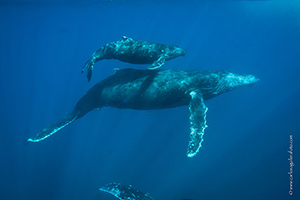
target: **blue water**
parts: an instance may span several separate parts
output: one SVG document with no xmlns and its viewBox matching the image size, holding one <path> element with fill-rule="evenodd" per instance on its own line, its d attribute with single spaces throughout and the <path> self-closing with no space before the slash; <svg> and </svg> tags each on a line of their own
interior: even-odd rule
<svg viewBox="0 0 300 200">
<path fill-rule="evenodd" d="M 206 200 L 261 200 L 270 199 L 274 200 L 299 199 L 299 170 L 300 68 L 300 1 L 125 1 L 32 1 L 0 0 L 0 88 L 1 96 L 0 129 L 0 200 L 63 200 L 67 199 L 80 200 L 116 199 L 97 189 L 110 182 L 120 182 L 150 193 L 157 200 L 179 200 L 183 199 Z M 164 65 L 163 69 L 184 69 L 229 70 L 234 72 L 253 74 L 262 80 L 257 85 L 236 90 L 222 95 L 206 102 L 208 108 L 207 119 L 208 127 L 204 136 L 203 146 L 193 159 L 185 156 L 189 137 L 188 107 L 151 111 L 122 110 L 107 108 L 92 112 L 44 141 L 26 146 L 22 142 L 70 112 L 79 98 L 93 85 L 113 73 L 113 68 L 128 68 L 145 69 L 147 65 L 135 65 L 113 60 L 104 60 L 96 64 L 92 80 L 88 84 L 85 74 L 80 73 L 82 67 L 95 50 L 109 42 L 119 40 L 124 35 L 137 39 L 166 44 L 175 44 L 187 50 L 186 56 L 169 61 Z M 289 175 L 290 167 L 289 154 L 290 134 L 293 138 L 293 195 L 289 196 L 290 184 Z"/>
</svg>

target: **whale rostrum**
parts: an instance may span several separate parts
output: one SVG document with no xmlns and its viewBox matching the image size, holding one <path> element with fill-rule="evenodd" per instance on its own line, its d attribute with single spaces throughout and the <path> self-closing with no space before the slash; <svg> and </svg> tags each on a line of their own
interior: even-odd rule
<svg viewBox="0 0 300 200">
<path fill-rule="evenodd" d="M 92 110 L 97 110 L 103 107 L 112 107 L 122 109 L 151 110 L 171 108 L 182 106 L 189 106 L 190 132 L 190 139 L 187 152 L 187 157 L 192 157 L 196 155 L 202 144 L 205 129 L 207 128 L 206 119 L 207 108 L 204 101 L 215 97 L 221 94 L 243 86 L 252 86 L 260 80 L 253 75 L 237 74 L 226 71 L 210 71 L 188 70 L 146 70 L 124 69 L 118 70 L 112 75 L 101 81 L 88 90 L 86 94 L 78 101 L 73 111 L 64 118 L 39 132 L 35 137 L 28 139 L 28 142 L 40 142 L 76 120 L 82 117 Z"/>
</svg>

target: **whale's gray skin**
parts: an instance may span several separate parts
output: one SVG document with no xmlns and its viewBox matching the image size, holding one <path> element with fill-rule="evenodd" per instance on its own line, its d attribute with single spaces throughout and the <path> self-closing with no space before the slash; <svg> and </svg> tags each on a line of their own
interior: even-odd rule
<svg viewBox="0 0 300 200">
<path fill-rule="evenodd" d="M 146 193 L 137 189 L 134 188 L 130 185 L 123 185 L 119 183 L 110 183 L 98 189 L 101 191 L 111 194 L 121 200 L 153 200 L 155 199 L 151 197 L 149 193 Z M 193 200 L 191 199 L 181 199 L 184 200 Z"/>
<path fill-rule="evenodd" d="M 94 52 L 91 58 L 87 61 L 82 70 L 82 72 L 87 69 L 87 75 L 88 81 L 90 81 L 94 65 L 97 62 L 104 59 L 116 59 L 121 61 L 130 63 L 135 64 L 152 64 L 147 68 L 151 69 L 155 69 L 160 67 L 167 61 L 186 54 L 186 50 L 174 45 L 169 45 L 152 43 L 145 41 L 136 40 L 123 36 L 122 40 L 117 41 L 109 43 L 101 48 Z"/>
<path fill-rule="evenodd" d="M 187 156 L 191 157 L 195 156 L 201 146 L 203 139 L 204 131 L 206 127 L 206 116 L 207 108 L 203 101 L 217 96 L 221 94 L 246 85 L 253 85 L 259 80 L 251 75 L 236 74 L 225 71 L 197 71 L 175 70 L 145 70 L 125 69 L 123 70 L 117 70 L 115 74 L 101 81 L 92 87 L 77 103 L 71 114 L 67 115 L 64 119 L 42 130 L 33 138 L 28 139 L 29 142 L 38 142 L 50 136 L 62 128 L 71 123 L 75 120 L 80 118 L 92 110 L 104 107 L 113 107 L 121 109 L 127 109 L 148 110 L 172 108 L 182 106 L 189 106 L 190 118 L 190 139 L 187 152 Z"/>
<path fill-rule="evenodd" d="M 121 200 L 155 200 L 147 193 L 145 193 L 139 190 L 134 188 L 130 185 L 122 185 L 119 183 L 110 183 L 98 189 L 101 191 L 103 191 L 111 194 Z"/>
</svg>

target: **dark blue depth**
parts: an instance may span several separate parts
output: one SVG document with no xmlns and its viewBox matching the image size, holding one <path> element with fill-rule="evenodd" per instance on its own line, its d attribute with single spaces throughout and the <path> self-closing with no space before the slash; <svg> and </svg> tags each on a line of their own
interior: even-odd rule
<svg viewBox="0 0 300 200">
<path fill-rule="evenodd" d="M 95 200 L 116 198 L 97 190 L 109 182 L 119 182 L 150 193 L 155 200 L 179 200 L 183 199 L 204 200 L 232 200 L 299 199 L 299 171 L 300 67 L 300 27 L 299 2 L 294 1 L 113 1 L 0 1 L 0 104 L 1 108 L 0 117 L 0 200 L 67 200 Z M 86 75 L 79 72 L 95 50 L 108 43 L 120 39 L 123 35 L 137 39 L 158 43 L 177 45 L 187 50 L 187 54 L 165 63 L 162 69 L 184 69 L 227 70 L 238 73 L 254 74 L 261 81 L 253 87 L 239 89 L 206 102 L 208 127 L 204 136 L 203 146 L 194 158 L 187 158 L 186 153 L 189 137 L 188 107 L 151 111 L 123 110 L 107 108 L 92 112 L 46 140 L 36 144 L 24 145 L 24 141 L 70 112 L 79 98 L 93 85 L 113 73 L 113 68 L 129 68 L 144 69 L 149 65 L 135 65 L 113 60 L 104 60 L 96 63 L 91 82 L 87 82 Z M 290 134 L 293 138 L 293 159 L 294 165 L 293 196 L 289 196 L 289 174 L 290 168 L 289 156 Z"/>
</svg>

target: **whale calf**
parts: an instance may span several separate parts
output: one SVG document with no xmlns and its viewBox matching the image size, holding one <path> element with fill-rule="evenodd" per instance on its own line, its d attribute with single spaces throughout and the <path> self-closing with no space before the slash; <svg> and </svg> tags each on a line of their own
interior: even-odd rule
<svg viewBox="0 0 300 200">
<path fill-rule="evenodd" d="M 189 106 L 190 131 L 190 138 L 187 151 L 187 156 L 192 157 L 196 155 L 200 148 L 203 140 L 204 131 L 206 127 L 206 118 L 207 108 L 204 102 L 221 94 L 246 85 L 253 85 L 260 80 L 253 75 L 237 74 L 226 71 L 209 71 L 187 70 L 146 70 L 125 69 L 117 71 L 112 75 L 106 78 L 95 85 L 78 101 L 72 112 L 59 121 L 41 131 L 34 137 L 28 139 L 28 142 L 38 142 L 47 138 L 74 121 L 82 117 L 92 110 L 97 110 L 103 107 L 111 107 L 123 109 L 150 110 L 172 108 L 182 106 Z"/>
<path fill-rule="evenodd" d="M 167 61 L 186 54 L 186 50 L 183 49 L 175 45 L 168 45 L 162 44 L 152 43 L 145 41 L 136 40 L 123 36 L 121 40 L 109 43 L 106 45 L 98 49 L 86 63 L 83 68 L 81 72 L 84 72 L 84 70 L 87 70 L 87 75 L 88 81 L 90 81 L 92 74 L 93 69 L 95 62 L 105 59 L 116 59 L 121 61 L 130 63 L 135 64 L 152 64 L 147 68 L 151 69 L 155 69 L 160 67 Z"/>
</svg>

